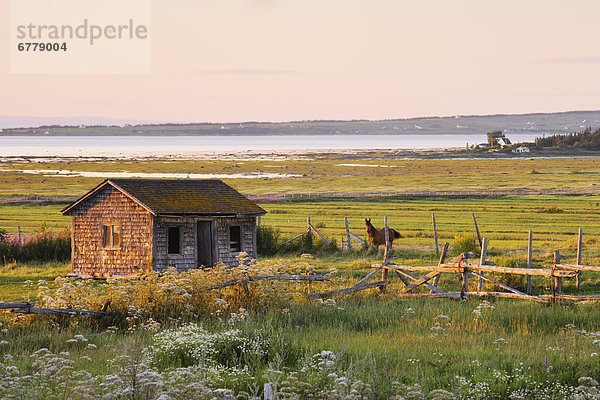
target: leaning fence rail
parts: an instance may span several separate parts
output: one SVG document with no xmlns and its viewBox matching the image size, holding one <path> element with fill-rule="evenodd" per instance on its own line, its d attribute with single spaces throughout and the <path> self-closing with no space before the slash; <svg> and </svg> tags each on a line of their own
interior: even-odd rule
<svg viewBox="0 0 600 400">
<path fill-rule="evenodd" d="M 14 302 L 12 303 L 0 303 L 0 310 L 10 310 L 14 313 L 27 314 L 38 314 L 61 315 L 74 315 L 97 316 L 105 316 L 110 313 L 106 311 L 93 311 L 89 310 L 67 309 L 45 308 L 35 308 L 35 302 Z"/>
<path fill-rule="evenodd" d="M 434 266 L 396 265 L 390 259 L 379 265 L 375 265 L 373 270 L 353 286 L 322 293 L 314 293 L 309 296 L 313 298 L 319 298 L 341 296 L 373 288 L 382 288 L 391 284 L 390 279 L 384 279 L 374 282 L 366 282 L 381 271 L 391 271 L 406 279 L 401 280 L 404 286 L 396 295 L 401 298 L 444 298 L 467 299 L 472 296 L 488 296 L 530 300 L 547 303 L 561 301 L 600 301 L 600 295 L 563 295 L 560 280 L 567 278 L 576 278 L 580 271 L 600 272 L 600 266 L 591 266 L 564 264 L 555 264 L 550 268 L 513 268 L 464 262 L 462 258 L 457 262 L 444 263 Z M 527 294 L 500 282 L 486 275 L 485 273 L 513 274 L 527 276 L 540 276 L 554 278 L 553 293 L 536 295 Z M 442 274 L 460 274 L 462 281 L 461 291 L 446 291 L 439 287 L 438 282 L 428 283 L 433 279 Z M 507 291 L 483 291 L 481 284 L 476 291 L 469 291 L 469 280 L 477 278 L 491 283 Z M 414 293 L 413 290 L 419 287 L 425 287 L 430 289 L 430 293 Z M 414 272 L 426 273 L 421 276 L 412 273 Z"/>
<path fill-rule="evenodd" d="M 373 270 L 351 287 L 333 290 L 328 292 L 310 294 L 310 298 L 319 298 L 345 295 L 372 288 L 376 288 L 383 293 L 391 283 L 388 277 L 388 271 L 395 272 L 404 286 L 396 296 L 404 298 L 454 298 L 467 299 L 471 296 L 489 296 L 532 300 L 537 302 L 584 301 L 600 300 L 600 295 L 587 295 L 583 296 L 567 295 L 562 294 L 562 279 L 575 278 L 577 282 L 576 287 L 580 290 L 581 272 L 600 272 L 600 266 L 582 265 L 582 232 L 580 228 L 578 237 L 577 264 L 562 263 L 559 251 L 555 251 L 553 265 L 549 268 L 532 268 L 531 253 L 532 233 L 529 231 L 528 262 L 527 268 L 519 268 L 496 266 L 493 262 L 486 260 L 488 242 L 488 238 L 481 236 L 475 214 L 471 214 L 481 246 L 481 250 L 478 262 L 471 262 L 472 253 L 463 253 L 447 263 L 445 259 L 449 245 L 445 243 L 438 265 L 423 266 L 403 265 L 394 262 L 388 233 L 387 218 L 384 219 L 386 231 L 386 249 L 382 263 L 373 265 Z M 494 279 L 492 274 L 511 274 L 527 276 L 527 286 L 526 293 Z M 552 294 L 531 295 L 531 280 L 532 276 L 550 277 L 553 281 Z M 461 291 L 446 291 L 439 287 L 441 274 L 458 274 L 461 284 Z M 483 281 L 490 283 L 506 291 L 483 291 Z M 469 279 L 478 279 L 477 291 L 472 291 L 469 287 Z M 414 293 L 414 289 L 421 287 L 428 288 L 430 293 Z M 381 271 L 381 279 L 376 282 L 367 282 Z M 435 231 L 435 215 L 433 218 Z M 415 274 L 422 273 L 422 277 Z"/>
</svg>

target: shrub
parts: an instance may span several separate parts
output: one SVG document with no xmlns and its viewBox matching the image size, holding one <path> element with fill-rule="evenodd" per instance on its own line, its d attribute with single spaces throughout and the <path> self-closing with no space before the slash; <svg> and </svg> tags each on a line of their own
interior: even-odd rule
<svg viewBox="0 0 600 400">
<path fill-rule="evenodd" d="M 330 244 L 328 244 L 315 234 L 311 233 L 303 236 L 278 248 L 277 254 L 289 254 L 299 256 L 306 253 L 321 256 L 333 255 L 342 251 L 338 248 L 336 239 L 329 239 Z"/>
<path fill-rule="evenodd" d="M 464 234 L 455 235 L 454 239 L 453 248 L 457 254 L 472 252 L 477 254 L 480 250 L 478 240 L 476 235 L 471 233 Z"/>
<path fill-rule="evenodd" d="M 278 248 L 279 241 L 280 235 L 280 230 L 269 226 L 262 226 L 257 229 L 257 251 L 258 255 L 263 256 L 271 256 L 277 252 Z"/>
<path fill-rule="evenodd" d="M 555 214 L 564 213 L 564 210 L 560 208 L 555 204 L 552 205 L 548 207 L 538 207 L 536 210 L 536 212 L 540 213 L 544 213 Z"/>
<path fill-rule="evenodd" d="M 279 229 L 268 226 L 263 226 L 257 229 L 257 252 L 259 256 L 268 257 L 277 254 L 285 254 L 299 256 L 306 253 L 318 255 L 330 255 L 338 253 L 340 250 L 335 239 L 329 239 L 330 244 L 328 244 L 315 234 L 305 235 L 281 246 L 289 238 L 281 238 Z"/>
<path fill-rule="evenodd" d="M 6 263 L 7 262 L 17 260 L 19 256 L 18 245 L 18 237 L 14 236 L 10 236 L 5 230 L 0 230 L 0 260 Z"/>
<path fill-rule="evenodd" d="M 299 253 L 313 253 L 314 247 L 314 235 L 311 233 L 301 237 L 300 241 L 298 243 L 300 244 Z"/>
<path fill-rule="evenodd" d="M 137 279 L 126 280 L 110 279 L 101 283 L 88 279 L 74 280 L 73 278 L 59 277 L 54 280 L 54 291 L 50 290 L 46 281 L 41 281 L 38 285 L 37 303 L 42 307 L 99 310 L 107 300 L 111 300 L 110 309 L 120 315 L 130 314 L 126 321 L 132 329 L 150 318 L 161 323 L 178 318 L 189 320 L 208 315 L 222 315 L 237 309 L 284 309 L 307 301 L 306 295 L 307 287 L 306 282 L 261 280 L 248 284 L 248 291 L 241 284 L 221 287 L 213 287 L 228 282 L 242 281 L 246 276 L 267 275 L 304 274 L 311 265 L 305 260 L 293 262 L 272 259 L 254 263 L 244 257 L 242 252 L 239 268 L 220 264 L 206 270 L 194 269 L 180 273 L 171 268 L 159 274 L 155 272 L 141 273 Z M 327 283 L 313 282 L 315 292 L 324 288 Z"/>
<path fill-rule="evenodd" d="M 488 274 L 493 279 L 508 286 L 523 292 L 526 290 L 526 276 L 522 275 L 499 273 Z M 525 261 L 519 260 L 515 258 L 495 258 L 494 261 L 496 265 L 509 268 L 521 268 L 526 267 Z M 506 290 L 491 282 L 485 281 L 485 289 L 492 291 L 504 291 Z"/>
<path fill-rule="evenodd" d="M 19 252 L 19 238 L 18 234 L 9 235 L 5 230 L 0 231 L 0 259 L 5 262 L 12 261 L 26 262 L 31 261 L 38 261 L 42 262 L 53 261 L 66 261 L 70 260 L 71 252 L 71 242 L 69 230 L 64 230 L 57 233 L 53 233 L 44 222 L 37 233 L 31 234 L 25 234 L 21 235 L 21 252 Z"/>
</svg>

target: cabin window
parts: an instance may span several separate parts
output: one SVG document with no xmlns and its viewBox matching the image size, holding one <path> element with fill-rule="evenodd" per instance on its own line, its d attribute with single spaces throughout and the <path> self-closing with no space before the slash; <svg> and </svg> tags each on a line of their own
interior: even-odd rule
<svg viewBox="0 0 600 400">
<path fill-rule="evenodd" d="M 103 246 L 106 248 L 121 248 L 121 232 L 120 225 L 103 225 Z"/>
<path fill-rule="evenodd" d="M 239 226 L 230 226 L 229 232 L 230 234 L 230 250 L 233 252 L 238 252 L 242 251 L 241 240 L 241 227 Z"/>
<path fill-rule="evenodd" d="M 168 227 L 168 254 L 181 254 L 180 247 L 180 237 L 181 227 Z"/>
</svg>

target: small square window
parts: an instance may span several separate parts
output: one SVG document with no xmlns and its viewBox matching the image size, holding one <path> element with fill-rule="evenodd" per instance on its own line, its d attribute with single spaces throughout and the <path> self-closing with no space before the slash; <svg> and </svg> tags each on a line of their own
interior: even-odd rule
<svg viewBox="0 0 600 400">
<path fill-rule="evenodd" d="M 120 225 L 103 225 L 103 246 L 106 248 L 121 248 L 121 232 Z"/>
<path fill-rule="evenodd" d="M 180 234 L 181 228 L 179 227 L 169 227 L 168 230 L 168 254 L 179 254 L 181 253 L 180 248 Z"/>
<path fill-rule="evenodd" d="M 230 226 L 229 232 L 230 234 L 230 250 L 233 252 L 238 252 L 242 251 L 241 240 L 241 227 L 239 226 Z"/>
</svg>

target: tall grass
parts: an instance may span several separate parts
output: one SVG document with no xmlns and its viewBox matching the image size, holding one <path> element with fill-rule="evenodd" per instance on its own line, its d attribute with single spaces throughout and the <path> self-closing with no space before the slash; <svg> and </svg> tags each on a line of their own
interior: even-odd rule
<svg viewBox="0 0 600 400">
<path fill-rule="evenodd" d="M 463 399 L 506 399 L 513 393 L 527 392 L 532 399 L 574 398 L 560 395 L 574 392 L 580 378 L 586 376 L 598 379 L 598 344 L 594 343 L 600 332 L 600 309 L 593 305 L 557 307 L 507 300 L 484 302 L 467 302 L 426 299 L 401 301 L 392 296 L 365 295 L 342 300 L 293 305 L 286 310 L 257 308 L 242 314 L 207 315 L 199 322 L 203 328 L 193 335 L 185 333 L 189 326 L 175 318 L 161 324 L 141 324 L 127 333 L 109 328 L 113 321 L 80 320 L 78 325 L 55 318 L 36 318 L 28 323 L 10 323 L 1 338 L 7 343 L 0 345 L 0 355 L 25 373 L 35 371 L 30 355 L 43 347 L 55 354 L 68 351 L 76 369 L 83 368 L 94 376 L 117 372 L 114 360 L 125 355 L 141 363 L 157 363 L 156 371 L 165 377 L 177 368 L 187 367 L 188 385 L 231 367 L 231 378 L 201 382 L 208 385 L 221 385 L 236 392 L 252 390 L 252 383 L 276 382 L 278 392 L 302 387 L 314 395 L 319 391 L 340 390 L 338 378 L 344 378 L 363 389 L 363 399 L 382 399 L 407 393 L 407 385 L 434 398 L 435 390 L 443 389 Z M 262 349 L 260 359 L 245 343 L 254 343 Z M 192 373 L 196 364 L 205 369 L 204 378 Z M 203 349 L 211 349 L 210 360 L 201 356 Z M 476 392 L 483 381 L 486 392 Z M 216 368 L 212 363 L 225 366 Z M 86 340 L 76 338 L 81 334 Z"/>
<path fill-rule="evenodd" d="M 315 234 L 311 232 L 285 244 L 290 238 L 282 238 L 279 229 L 269 226 L 262 226 L 257 229 L 257 252 L 259 256 L 266 257 L 277 255 L 288 255 L 299 256 L 306 253 L 321 256 L 330 256 L 340 253 L 340 250 L 335 239 L 329 239 L 329 243 L 327 243 Z"/>
</svg>

